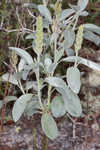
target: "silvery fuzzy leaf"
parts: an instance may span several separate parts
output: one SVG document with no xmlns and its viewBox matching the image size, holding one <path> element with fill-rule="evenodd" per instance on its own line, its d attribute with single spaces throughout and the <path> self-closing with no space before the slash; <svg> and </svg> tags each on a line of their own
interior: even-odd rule
<svg viewBox="0 0 100 150">
<path fill-rule="evenodd" d="M 62 95 L 63 98 L 66 111 L 72 116 L 75 117 L 80 117 L 82 114 L 82 108 L 80 102 L 80 100 L 77 94 L 76 94 L 67 87 L 66 89 L 58 88 L 56 88 L 58 92 Z"/>
<path fill-rule="evenodd" d="M 22 73 L 22 79 L 25 80 L 27 79 L 29 72 L 29 70 L 24 70 Z"/>
<path fill-rule="evenodd" d="M 42 0 L 44 5 L 47 5 L 49 0 Z"/>
<path fill-rule="evenodd" d="M 48 29 L 49 28 L 49 24 L 50 24 L 48 20 L 44 18 L 43 19 L 43 27 Z"/>
<path fill-rule="evenodd" d="M 63 55 L 64 53 L 64 49 L 62 48 L 56 51 L 55 59 L 55 62 L 58 62 Z"/>
<path fill-rule="evenodd" d="M 25 59 L 25 60 L 29 65 L 32 64 L 33 64 L 33 60 L 31 55 L 29 53 L 22 49 L 14 47 L 9 47 L 9 49 L 15 51 L 18 55 L 24 59 Z"/>
<path fill-rule="evenodd" d="M 50 44 L 50 37 L 46 34 L 44 34 L 44 37 L 43 42 L 44 46 L 49 46 Z"/>
<path fill-rule="evenodd" d="M 38 101 L 34 99 L 30 100 L 32 101 L 29 101 L 25 109 L 24 114 L 28 116 L 32 116 L 37 113 L 38 113 L 38 109 L 41 109 L 39 101 Z"/>
<path fill-rule="evenodd" d="M 57 117 L 62 117 L 66 112 L 63 99 L 62 100 L 62 96 L 55 96 L 52 101 L 51 104 L 51 111 L 54 117 L 59 118 Z"/>
<path fill-rule="evenodd" d="M 41 122 L 42 128 L 46 136 L 52 140 L 54 140 L 58 135 L 58 131 L 57 126 L 55 121 L 51 115 L 47 113 L 43 113 L 42 117 L 41 118 Z"/>
<path fill-rule="evenodd" d="M 17 99 L 17 97 L 15 96 L 7 96 L 6 95 L 5 100 L 7 103 L 12 101 L 16 101 Z"/>
<path fill-rule="evenodd" d="M 25 59 L 20 59 L 20 61 L 18 65 L 18 70 L 19 72 L 23 70 L 26 63 Z"/>
<path fill-rule="evenodd" d="M 75 5 L 73 5 L 69 3 L 68 5 L 76 12 L 79 10 L 79 6 Z"/>
<path fill-rule="evenodd" d="M 67 70 L 67 76 L 66 74 L 67 80 L 68 85 L 74 93 L 78 94 L 80 90 L 81 85 L 80 76 L 80 70 L 79 72 L 78 68 L 74 67 L 69 67 Z"/>
<path fill-rule="evenodd" d="M 65 58 L 61 61 L 69 62 L 73 62 L 77 61 L 80 65 L 81 64 L 85 65 L 90 68 L 97 71 L 100 71 L 100 65 L 87 59 L 81 57 L 75 56 L 70 56 Z"/>
<path fill-rule="evenodd" d="M 60 21 L 63 21 L 64 20 L 74 13 L 75 13 L 75 10 L 71 9 L 67 9 L 63 10 L 61 14 Z"/>
<path fill-rule="evenodd" d="M 14 74 L 14 75 L 17 80 L 21 80 L 22 76 L 22 72 L 23 74 L 22 70 L 21 72 L 18 72 Z"/>
<path fill-rule="evenodd" d="M 58 77 L 47 77 L 45 81 L 47 82 L 52 86 L 56 87 L 57 91 L 61 94 L 62 94 L 65 106 L 66 111 L 71 114 L 71 115 L 75 117 L 79 117 L 81 115 L 82 111 L 82 110 L 79 98 L 78 97 L 75 93 L 71 91 L 63 80 Z"/>
<path fill-rule="evenodd" d="M 37 5 L 32 3 L 24 3 L 24 5 L 23 6 L 27 8 L 28 6 L 28 8 L 32 8 L 37 9 Z"/>
<path fill-rule="evenodd" d="M 68 57 L 69 56 L 74 56 L 75 52 L 72 48 L 66 48 L 65 51 Z"/>
<path fill-rule="evenodd" d="M 94 43 L 98 46 L 100 45 L 100 36 L 97 35 L 90 31 L 85 31 L 84 33 L 84 37 L 85 39 L 90 41 Z"/>
<path fill-rule="evenodd" d="M 84 30 L 88 31 L 87 30 L 94 32 L 98 34 L 100 34 L 100 27 L 96 25 L 92 24 L 83 24 L 83 26 Z"/>
<path fill-rule="evenodd" d="M 13 74 L 7 73 L 2 75 L 2 80 L 8 82 L 9 82 L 15 85 L 18 85 L 18 82 L 15 75 Z"/>
<path fill-rule="evenodd" d="M 75 32 L 73 30 L 69 29 L 67 30 L 65 30 L 64 33 L 64 40 L 65 38 L 64 45 L 65 50 L 66 48 L 70 48 L 73 44 L 75 40 Z"/>
<path fill-rule="evenodd" d="M 26 84 L 26 90 L 28 90 L 32 88 L 36 91 L 38 90 L 37 82 L 35 81 L 27 81 Z"/>
<path fill-rule="evenodd" d="M 61 78 L 57 77 L 48 77 L 44 80 L 52 86 L 57 87 L 64 89 L 66 89 L 66 84 Z"/>
<path fill-rule="evenodd" d="M 54 43 L 55 39 L 57 39 L 58 35 L 58 34 L 54 32 L 51 36 L 50 40 L 50 44 Z"/>
<path fill-rule="evenodd" d="M 47 7 L 43 5 L 38 5 L 38 9 L 43 16 L 51 23 L 52 23 L 52 19 L 51 14 Z"/>
<path fill-rule="evenodd" d="M 59 63 L 52 63 L 48 68 L 48 73 L 53 73 L 55 70 L 58 64 Z"/>
<path fill-rule="evenodd" d="M 83 11 L 78 13 L 80 17 L 81 16 L 88 16 L 89 14 L 87 11 Z"/>
<path fill-rule="evenodd" d="M 30 101 L 33 95 L 34 94 L 27 94 L 20 96 L 16 101 L 13 107 L 12 113 L 13 119 L 15 122 L 19 120 L 23 113 L 27 105 L 28 101 Z"/>
<path fill-rule="evenodd" d="M 35 37 L 35 34 L 37 33 L 32 33 L 28 35 L 24 38 L 28 40 L 33 39 L 34 41 Z"/>
<path fill-rule="evenodd" d="M 51 59 L 47 57 L 48 58 L 45 58 L 44 63 L 47 73 L 48 71 L 48 69 L 52 63 L 52 60 Z"/>
<path fill-rule="evenodd" d="M 89 2 L 89 0 L 78 0 L 78 2 L 77 6 L 79 7 L 79 11 L 83 11 L 87 6 Z"/>
<path fill-rule="evenodd" d="M 0 101 L 0 109 L 1 109 L 3 105 L 3 101 L 1 99 Z"/>
</svg>

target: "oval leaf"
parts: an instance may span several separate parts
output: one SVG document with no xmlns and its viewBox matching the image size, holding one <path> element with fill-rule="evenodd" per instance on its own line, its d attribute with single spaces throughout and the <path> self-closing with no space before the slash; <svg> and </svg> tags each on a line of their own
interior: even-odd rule
<svg viewBox="0 0 100 150">
<path fill-rule="evenodd" d="M 72 116 L 75 117 L 80 117 L 82 114 L 82 107 L 81 106 L 79 97 L 76 95 L 78 94 L 76 94 L 68 88 L 66 88 L 66 90 L 60 88 L 56 88 L 59 93 L 61 93 L 63 98 L 66 111 Z"/>
<path fill-rule="evenodd" d="M 62 61 L 69 62 L 75 62 L 76 61 L 81 64 L 85 65 L 94 70 L 99 71 L 100 71 L 100 65 L 91 61 L 81 57 L 76 56 L 78 57 L 74 56 L 70 56 L 68 57 L 63 59 Z"/>
<path fill-rule="evenodd" d="M 46 71 L 48 72 L 48 70 L 51 64 L 52 64 L 52 60 L 51 59 L 47 57 L 46 59 L 45 57 L 44 63 Z"/>
<path fill-rule="evenodd" d="M 25 66 L 26 63 L 24 59 L 20 59 L 20 61 L 18 65 L 18 70 L 19 72 L 23 70 Z"/>
<path fill-rule="evenodd" d="M 65 30 L 64 33 L 64 40 L 65 38 L 64 45 L 65 50 L 66 48 L 70 48 L 73 44 L 75 40 L 75 34 L 73 30 L 69 29 L 70 30 Z"/>
<path fill-rule="evenodd" d="M 96 25 L 92 24 L 83 24 L 83 28 L 90 31 L 95 32 L 95 33 L 100 34 L 100 27 Z"/>
<path fill-rule="evenodd" d="M 90 41 L 94 43 L 98 46 L 100 45 L 100 37 L 92 32 L 90 31 L 85 31 L 84 33 L 84 37 L 85 39 Z"/>
<path fill-rule="evenodd" d="M 19 120 L 25 109 L 27 105 L 27 102 L 31 100 L 33 94 L 24 94 L 26 95 L 22 95 L 22 96 L 18 98 L 13 107 L 12 113 L 13 119 L 15 122 Z"/>
<path fill-rule="evenodd" d="M 28 6 L 28 8 L 32 8 L 37 9 L 37 5 L 33 3 L 24 3 L 23 6 L 27 8 Z"/>
<path fill-rule="evenodd" d="M 12 101 L 16 101 L 17 99 L 17 97 L 15 96 L 7 96 L 6 95 L 5 100 L 7 103 Z"/>
<path fill-rule="evenodd" d="M 66 89 L 66 84 L 61 78 L 57 77 L 49 77 L 44 80 L 52 86 L 57 87 L 59 87 L 65 89 Z"/>
<path fill-rule="evenodd" d="M 88 16 L 90 14 L 86 11 L 82 11 L 84 12 L 79 12 L 79 16 Z"/>
<path fill-rule="evenodd" d="M 58 131 L 56 123 L 52 116 L 49 114 L 45 113 L 42 115 L 41 122 L 42 128 L 47 137 L 51 139 L 51 140 L 55 139 L 58 135 Z"/>
<path fill-rule="evenodd" d="M 68 56 L 74 56 L 75 55 L 75 51 L 71 48 L 67 48 L 66 47 L 65 52 L 67 55 Z"/>
<path fill-rule="evenodd" d="M 21 57 L 30 65 L 31 64 L 33 64 L 33 60 L 30 54 L 28 53 L 24 50 L 19 48 L 13 47 L 9 47 L 9 49 L 14 51 Z"/>
<path fill-rule="evenodd" d="M 16 75 L 12 75 L 12 74 L 7 73 L 3 75 L 2 76 L 2 80 L 8 82 L 9 82 L 15 85 L 18 85 L 18 82 L 16 78 Z"/>
<path fill-rule="evenodd" d="M 80 9 L 78 10 L 82 11 L 87 7 L 89 0 L 78 0 L 78 6 Z"/>
<path fill-rule="evenodd" d="M 54 98 L 51 103 L 51 110 L 54 117 L 59 118 L 57 117 L 62 117 L 66 112 L 63 99 L 62 100 L 62 96 L 58 96 L 54 97 Z"/>
<path fill-rule="evenodd" d="M 28 116 L 32 116 L 36 113 L 38 113 L 38 109 L 41 109 L 39 101 L 36 99 L 32 99 L 32 100 L 28 102 L 24 112 L 24 115 Z"/>
<path fill-rule="evenodd" d="M 55 60 L 55 62 L 58 62 L 63 55 L 64 53 L 64 49 L 63 48 L 58 51 L 56 51 Z"/>
<path fill-rule="evenodd" d="M 76 93 L 77 95 L 79 92 L 81 84 L 80 77 L 80 70 L 79 72 L 78 68 L 74 67 L 71 67 L 67 69 L 67 80 L 68 84 L 72 91 Z"/>
<path fill-rule="evenodd" d="M 66 9 L 64 10 L 63 10 L 61 14 L 60 21 L 62 21 L 71 15 L 76 11 L 72 9 Z"/>
<path fill-rule="evenodd" d="M 38 5 L 38 9 L 43 16 L 50 22 L 52 22 L 52 20 L 50 12 L 46 6 L 42 5 Z"/>
</svg>

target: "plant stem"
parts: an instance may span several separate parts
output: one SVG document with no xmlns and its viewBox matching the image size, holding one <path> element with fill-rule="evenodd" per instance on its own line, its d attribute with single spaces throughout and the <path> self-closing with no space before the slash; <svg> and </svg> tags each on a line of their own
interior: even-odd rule
<svg viewBox="0 0 100 150">
<path fill-rule="evenodd" d="M 57 38 L 55 38 L 54 45 L 54 62 L 56 62 L 56 54 L 57 48 L 56 50 L 57 42 Z"/>
<path fill-rule="evenodd" d="M 79 15 L 77 13 L 75 16 L 75 22 L 73 26 L 73 31 L 74 31 L 78 21 Z"/>
<path fill-rule="evenodd" d="M 43 105 L 41 99 L 40 86 L 40 72 L 39 65 L 38 67 L 37 76 L 38 89 L 38 96 L 41 108 L 43 111 Z M 40 64 L 40 55 L 39 53 L 37 58 L 38 62 L 38 65 Z"/>
<path fill-rule="evenodd" d="M 20 80 L 18 81 L 19 85 L 18 87 L 19 87 L 23 94 L 25 94 L 25 92 L 23 88 Z"/>
<path fill-rule="evenodd" d="M 50 105 L 50 101 L 51 93 L 52 86 L 50 85 L 49 84 L 48 91 L 48 107 Z"/>
</svg>

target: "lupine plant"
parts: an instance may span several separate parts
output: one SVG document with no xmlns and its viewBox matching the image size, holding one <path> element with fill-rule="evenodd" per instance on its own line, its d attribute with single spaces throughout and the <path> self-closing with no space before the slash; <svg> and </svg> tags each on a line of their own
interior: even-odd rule
<svg viewBox="0 0 100 150">
<path fill-rule="evenodd" d="M 24 7 L 29 9 L 30 8 L 37 9 L 37 14 L 35 26 L 35 30 L 33 33 L 26 36 L 26 40 L 32 40 L 32 48 L 36 55 L 33 57 L 26 51 L 20 48 L 14 47 L 8 47 L 12 52 L 12 65 L 14 72 L 12 73 L 7 73 L 2 76 L 2 80 L 12 83 L 20 89 L 23 94 L 18 98 L 15 96 L 8 96 L 5 98 L 7 102 L 14 100 L 15 102 L 12 111 L 12 116 L 14 121 L 17 122 L 23 114 L 26 116 L 32 116 L 37 113 L 41 113 L 41 125 L 43 130 L 47 137 L 53 140 L 58 136 L 58 130 L 55 119 L 64 116 L 66 113 L 73 117 L 80 117 L 83 115 L 81 102 L 78 96 L 81 86 L 81 73 L 78 67 L 81 63 L 82 64 L 95 70 L 100 71 L 100 66 L 97 64 L 87 59 L 83 58 L 79 56 L 79 51 L 82 47 L 83 38 L 89 40 L 97 45 L 100 45 L 100 27 L 93 24 L 84 24 L 78 25 L 78 20 L 80 16 L 87 16 L 88 12 L 84 10 L 88 4 L 88 0 L 78 0 L 77 5 L 69 4 L 69 9 L 62 10 L 61 1 L 57 0 L 56 4 L 49 5 L 48 1 L 43 0 L 43 4 L 39 5 L 32 4 L 28 3 L 24 4 Z M 66 68 L 66 73 L 63 77 L 61 74 L 56 73 L 56 69 L 62 64 L 67 64 L 71 63 L 71 67 Z M 45 91 L 45 99 L 43 93 L 43 88 Z M 51 97 L 55 91 L 56 96 Z M 0 107 L 2 107 L 2 101 L 0 101 Z M 20 61 L 18 61 L 18 56 L 20 56 Z M 36 79 L 31 77 L 35 75 Z"/>
</svg>

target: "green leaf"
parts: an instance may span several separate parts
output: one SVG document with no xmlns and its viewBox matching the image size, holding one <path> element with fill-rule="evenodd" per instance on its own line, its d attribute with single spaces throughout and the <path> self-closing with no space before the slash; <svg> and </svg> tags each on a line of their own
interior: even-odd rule
<svg viewBox="0 0 100 150">
<path fill-rule="evenodd" d="M 25 109 L 27 105 L 27 102 L 31 100 L 33 94 L 26 94 L 21 96 L 20 96 L 15 103 L 13 107 L 12 113 L 13 119 L 15 122 L 19 120 Z"/>
<path fill-rule="evenodd" d="M 26 36 L 25 39 L 29 40 L 27 39 L 33 39 L 33 41 L 36 37 L 36 32 L 34 33 L 32 33 Z"/>
<path fill-rule="evenodd" d="M 38 90 L 37 82 L 35 81 L 27 81 L 26 84 L 26 88 L 24 89 L 28 90 L 33 88 L 35 91 L 39 91 Z"/>
<path fill-rule="evenodd" d="M 48 73 L 53 73 L 55 70 L 58 64 L 59 63 L 52 63 L 48 68 Z"/>
<path fill-rule="evenodd" d="M 55 39 L 57 39 L 58 35 L 58 34 L 54 32 L 51 36 L 50 39 L 50 44 L 54 43 Z"/>
<path fill-rule="evenodd" d="M 90 14 L 86 11 L 81 12 L 77 13 L 80 15 L 78 16 L 88 16 Z"/>
<path fill-rule="evenodd" d="M 94 43 L 98 46 L 100 45 L 100 36 L 97 35 L 90 31 L 85 31 L 84 33 L 84 37 L 85 39 L 90 41 Z"/>
<path fill-rule="evenodd" d="M 63 55 L 64 53 L 64 49 L 63 48 L 58 51 L 57 49 L 55 57 L 55 61 L 58 62 Z"/>
<path fill-rule="evenodd" d="M 10 74 L 11 73 L 7 73 L 2 75 L 2 80 L 8 82 L 9 82 L 15 85 L 18 85 L 18 82 L 16 78 L 16 75 Z"/>
<path fill-rule="evenodd" d="M 73 5 L 69 3 L 68 6 L 69 4 L 70 8 L 72 8 L 75 12 L 79 11 L 79 6 L 75 5 Z"/>
<path fill-rule="evenodd" d="M 3 101 L 0 100 L 0 109 L 1 109 L 3 105 Z"/>
<path fill-rule="evenodd" d="M 47 57 L 46 59 L 45 57 L 44 63 L 46 71 L 48 72 L 48 70 L 51 64 L 52 64 L 52 60 L 51 59 Z"/>
<path fill-rule="evenodd" d="M 75 62 L 76 61 L 80 64 L 81 64 L 85 65 L 94 70 L 99 71 L 100 71 L 100 65 L 91 61 L 81 57 L 75 56 L 70 56 L 65 58 L 61 61 L 70 62 Z"/>
<path fill-rule="evenodd" d="M 5 100 L 7 103 L 12 101 L 16 101 L 17 99 L 17 97 L 15 96 L 7 96 L 6 95 Z"/>
<path fill-rule="evenodd" d="M 79 72 L 78 68 L 74 67 L 71 67 L 67 69 L 67 79 L 68 85 L 71 89 L 71 90 L 77 94 L 79 93 L 80 88 L 81 84 L 80 77 L 80 70 Z"/>
<path fill-rule="evenodd" d="M 23 70 L 25 66 L 26 63 L 24 59 L 22 59 L 24 58 L 20 59 L 20 61 L 18 65 L 18 70 L 19 72 Z"/>
<path fill-rule="evenodd" d="M 30 8 L 37 9 L 37 5 L 33 3 L 24 3 L 24 5 L 23 6 L 27 8 Z"/>
<path fill-rule="evenodd" d="M 100 27 L 96 25 L 92 24 L 83 24 L 83 26 L 84 30 L 88 31 L 87 30 L 94 32 L 98 34 L 100 34 Z"/>
<path fill-rule="evenodd" d="M 82 107 L 81 106 L 79 97 L 76 95 L 78 94 L 76 94 L 67 87 L 66 89 L 56 88 L 59 93 L 63 95 L 62 96 L 63 98 L 66 111 L 72 116 L 75 117 L 80 117 L 82 114 Z"/>
<path fill-rule="evenodd" d="M 52 19 L 51 14 L 47 7 L 43 5 L 38 5 L 38 9 L 43 16 L 50 22 L 52 23 Z"/>
<path fill-rule="evenodd" d="M 79 11 L 82 11 L 87 7 L 89 0 L 78 0 L 78 7 L 80 8 Z"/>
<path fill-rule="evenodd" d="M 52 86 L 56 87 L 57 91 L 61 94 L 62 94 L 62 96 L 63 98 L 66 111 L 72 115 L 72 116 L 77 117 L 81 116 L 82 110 L 79 98 L 78 97 L 75 93 L 71 91 L 63 80 L 57 77 L 48 77 L 47 79 L 46 77 L 46 82 L 47 82 Z"/>
<path fill-rule="evenodd" d="M 9 47 L 9 49 L 14 51 L 21 57 L 30 65 L 31 64 L 33 64 L 33 60 L 30 54 L 24 50 L 19 48 L 13 47 Z"/>
<path fill-rule="evenodd" d="M 32 99 L 32 100 L 28 102 L 24 112 L 24 114 L 28 116 L 32 116 L 38 112 L 38 109 L 41 109 L 39 101 L 35 99 Z"/>
<path fill-rule="evenodd" d="M 54 140 L 58 135 L 58 131 L 57 126 L 55 121 L 51 115 L 47 113 L 45 113 L 42 115 L 41 122 L 42 128 L 46 136 L 52 140 Z"/>
<path fill-rule="evenodd" d="M 75 40 L 75 34 L 73 30 L 69 29 L 67 30 L 65 30 L 64 33 L 64 39 L 65 37 L 64 46 L 65 50 L 66 48 L 70 48 L 73 44 Z"/>
<path fill-rule="evenodd" d="M 58 96 L 54 97 L 54 98 L 51 103 L 51 110 L 54 117 L 59 118 L 57 117 L 62 117 L 66 112 L 63 99 L 62 100 L 62 96 Z"/>
<path fill-rule="evenodd" d="M 69 17 L 71 15 L 75 12 L 73 9 L 66 9 L 64 10 L 63 10 L 61 14 L 60 21 L 62 21 Z"/>
<path fill-rule="evenodd" d="M 65 51 L 68 57 L 69 56 L 74 56 L 75 52 L 72 48 L 66 48 Z"/>
<path fill-rule="evenodd" d="M 49 77 L 44 80 L 52 86 L 62 88 L 62 89 L 66 89 L 66 84 L 61 78 L 57 77 Z"/>
</svg>

